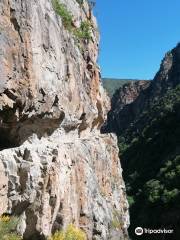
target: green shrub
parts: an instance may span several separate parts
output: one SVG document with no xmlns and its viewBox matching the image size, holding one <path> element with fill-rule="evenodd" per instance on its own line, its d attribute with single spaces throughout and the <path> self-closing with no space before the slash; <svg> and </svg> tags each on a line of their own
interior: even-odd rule
<svg viewBox="0 0 180 240">
<path fill-rule="evenodd" d="M 111 227 L 114 229 L 122 229 L 123 225 L 122 216 L 121 218 L 121 213 L 117 210 L 115 209 L 113 212 L 113 219 L 111 223 Z"/>
<path fill-rule="evenodd" d="M 72 16 L 70 12 L 69 12 L 64 4 L 58 2 L 60 1 L 57 0 L 52 0 L 52 4 L 55 12 L 56 12 L 56 14 L 60 16 L 62 20 L 64 27 L 70 31 L 72 30 Z"/>
<path fill-rule="evenodd" d="M 91 26 L 90 22 L 86 21 L 84 21 L 83 23 L 82 21 L 80 28 L 76 29 L 75 29 L 74 33 L 76 37 L 80 40 L 90 40 L 91 36 L 91 31 L 90 33 L 91 27 Z"/>
<path fill-rule="evenodd" d="M 79 28 L 75 28 L 72 23 L 72 16 L 70 12 L 67 9 L 65 5 L 61 3 L 57 0 L 52 0 L 52 2 L 53 8 L 56 13 L 56 14 L 60 16 L 62 20 L 62 22 L 65 28 L 69 31 L 73 33 L 76 38 L 76 39 L 81 40 L 90 40 L 91 36 L 91 31 L 90 33 L 91 27 L 91 25 L 89 21 L 87 21 L 81 22 L 81 24 Z M 80 3 L 84 1 L 79 0 L 76 2 Z"/>
<path fill-rule="evenodd" d="M 11 218 L 8 216 L 1 216 L 0 219 L 0 239 L 3 240 L 21 240 L 22 238 L 16 233 L 16 229 L 18 221 L 19 220 L 15 217 L 11 217 Z"/>
<path fill-rule="evenodd" d="M 77 228 L 72 224 L 70 224 L 67 228 L 66 230 L 57 232 L 51 237 L 50 236 L 49 240 L 85 240 L 87 239 L 85 234 L 82 230 Z"/>
<path fill-rule="evenodd" d="M 121 229 L 123 227 L 122 223 L 118 220 L 117 219 L 113 219 L 111 223 L 111 227 L 114 229 Z"/>
<path fill-rule="evenodd" d="M 171 170 L 173 171 L 170 171 L 165 174 L 165 178 L 169 180 L 176 178 L 177 175 L 176 174 L 175 170 Z"/>
<path fill-rule="evenodd" d="M 174 189 L 170 191 L 169 192 L 166 188 L 163 193 L 162 199 L 164 203 L 170 203 L 168 202 L 175 200 L 173 199 L 177 199 L 176 198 L 180 192 L 178 189 Z"/>
<path fill-rule="evenodd" d="M 135 203 L 134 198 L 133 196 L 127 196 L 127 199 L 130 207 Z"/>
<path fill-rule="evenodd" d="M 145 184 L 145 193 L 148 198 L 149 202 L 154 203 L 158 201 L 159 200 L 160 200 L 163 189 L 163 187 L 160 182 L 161 181 L 153 179 L 149 181 Z"/>
</svg>

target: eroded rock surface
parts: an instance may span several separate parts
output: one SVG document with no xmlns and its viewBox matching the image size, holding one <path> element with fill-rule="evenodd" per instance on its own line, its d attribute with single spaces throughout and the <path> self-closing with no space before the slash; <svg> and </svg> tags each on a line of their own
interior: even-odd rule
<svg viewBox="0 0 180 240">
<path fill-rule="evenodd" d="M 91 25 L 91 39 L 78 41 L 63 25 L 61 17 L 56 14 L 50 0 L 28 0 L 1 0 L 0 5 L 0 147 L 0 169 L 1 173 L 0 198 L 1 202 L 0 213 L 17 214 L 20 218 L 19 230 L 25 239 L 42 239 L 56 230 L 65 228 L 70 222 L 81 228 L 86 232 L 88 239 L 126 239 L 129 222 L 128 207 L 118 154 L 116 138 L 113 134 L 102 135 L 99 130 L 104 121 L 109 105 L 109 101 L 102 87 L 99 70 L 96 63 L 98 51 L 99 36 L 96 22 L 86 1 L 80 6 L 76 0 L 62 1 L 73 16 L 73 24 L 75 28 L 79 27 L 82 21 L 89 21 Z"/>
<path fill-rule="evenodd" d="M 116 91 L 113 95 L 111 99 L 111 108 L 109 112 L 108 113 L 108 117 L 106 122 L 103 126 L 101 130 L 103 132 L 113 132 L 118 133 L 129 120 L 128 118 L 129 118 L 132 112 L 132 110 L 128 108 L 129 105 L 134 102 L 145 89 L 150 85 L 150 81 L 140 80 L 136 80 L 138 81 L 132 81 L 128 83 L 125 84 L 117 90 Z M 122 113 L 125 112 L 123 116 Z"/>
</svg>

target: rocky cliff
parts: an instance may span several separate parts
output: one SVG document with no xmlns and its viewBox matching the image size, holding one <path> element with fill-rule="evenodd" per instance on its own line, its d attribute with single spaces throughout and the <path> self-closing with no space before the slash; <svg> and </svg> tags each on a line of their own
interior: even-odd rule
<svg viewBox="0 0 180 240">
<path fill-rule="evenodd" d="M 116 92 L 112 98 L 111 110 L 108 114 L 108 119 L 106 123 L 101 130 L 104 132 L 116 132 L 117 135 L 124 134 L 127 129 L 131 126 L 133 127 L 136 124 L 139 129 L 140 125 L 139 127 L 136 123 L 142 113 L 146 111 L 156 102 L 167 93 L 168 90 L 176 87 L 180 82 L 180 43 L 176 47 L 167 53 L 162 61 L 160 68 L 156 75 L 152 81 L 141 81 L 125 85 Z"/>
<path fill-rule="evenodd" d="M 1 0 L 0 5 L 0 150 L 0 214 L 6 213 L 16 215 L 20 218 L 18 229 L 25 239 L 43 239 L 56 230 L 65 228 L 71 222 L 85 231 L 88 239 L 127 239 L 128 215 L 128 207 L 122 175 L 122 171 L 118 157 L 117 141 L 113 134 L 100 134 L 100 128 L 103 123 L 110 104 L 101 84 L 99 69 L 96 63 L 98 51 L 99 33 L 98 35 L 96 20 L 92 14 L 89 4 L 85 1 L 68 0 L 54 1 L 54 8 L 51 0 L 23 0 Z M 80 30 L 85 22 L 88 22 L 90 38 L 82 38 Z M 62 12 L 58 13 L 61 4 L 67 16 L 63 20 Z M 71 29 L 67 28 L 67 21 L 71 15 Z"/>
<path fill-rule="evenodd" d="M 150 85 L 150 81 L 141 80 L 135 81 L 135 80 L 128 83 L 126 83 L 116 91 L 113 95 L 111 99 L 111 109 L 108 113 L 108 117 L 106 122 L 100 131 L 105 132 L 112 132 L 119 133 L 123 127 L 129 119 L 130 118 L 132 118 L 132 111 L 126 106 L 128 106 L 135 101 L 144 90 Z M 125 113 L 125 114 L 122 113 L 126 112 Z"/>
<path fill-rule="evenodd" d="M 116 91 L 117 90 L 124 85 L 130 82 L 135 81 L 141 81 L 137 79 L 125 79 L 109 78 L 102 78 L 103 87 L 104 87 L 106 91 L 107 89 L 107 92 L 110 98 L 112 98 L 112 97 Z"/>
</svg>

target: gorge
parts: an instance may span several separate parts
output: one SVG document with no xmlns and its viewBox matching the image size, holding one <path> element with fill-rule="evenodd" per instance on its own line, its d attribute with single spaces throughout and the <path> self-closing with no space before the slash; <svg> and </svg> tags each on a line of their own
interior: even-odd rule
<svg viewBox="0 0 180 240">
<path fill-rule="evenodd" d="M 118 137 L 121 163 L 123 168 L 123 176 L 125 181 L 130 207 L 130 225 L 129 232 L 130 236 L 133 240 L 140 239 L 176 240 L 180 238 L 179 223 L 180 225 L 180 43 L 177 46 L 166 54 L 161 64 L 160 69 L 152 81 L 139 81 L 127 83 L 115 92 L 111 100 L 111 109 L 108 114 L 108 118 L 101 130 L 104 133 L 111 132 L 115 132 Z M 172 229 L 173 233 L 169 235 L 161 234 L 157 236 L 153 234 L 144 234 L 140 236 L 135 235 L 135 228 L 140 226 L 147 229 Z"/>
<path fill-rule="evenodd" d="M 102 79 L 98 60 L 100 36 L 97 21 L 93 13 L 94 0 L 0 0 L 0 7 L 0 240 L 131 240 L 165 240 L 176 240 L 180 239 L 180 77 L 180 44 L 166 54 L 156 75 L 153 80 L 113 79 Z M 140 236 L 135 235 L 136 227 L 155 229 L 173 229 L 173 235 L 164 235 L 144 234 Z"/>
</svg>

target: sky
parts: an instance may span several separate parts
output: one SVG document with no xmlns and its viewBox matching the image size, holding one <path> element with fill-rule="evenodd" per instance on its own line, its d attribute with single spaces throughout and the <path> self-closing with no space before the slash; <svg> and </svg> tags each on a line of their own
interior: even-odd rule
<svg viewBox="0 0 180 240">
<path fill-rule="evenodd" d="M 118 78 L 145 79 L 152 79 L 159 68 L 162 59 L 167 51 L 175 47 L 180 40 L 180 0 L 96 0 L 96 6 L 94 10 L 94 13 L 98 20 L 99 28 L 101 34 L 100 49 L 100 53 L 98 61 L 100 65 L 103 77 Z"/>
</svg>

